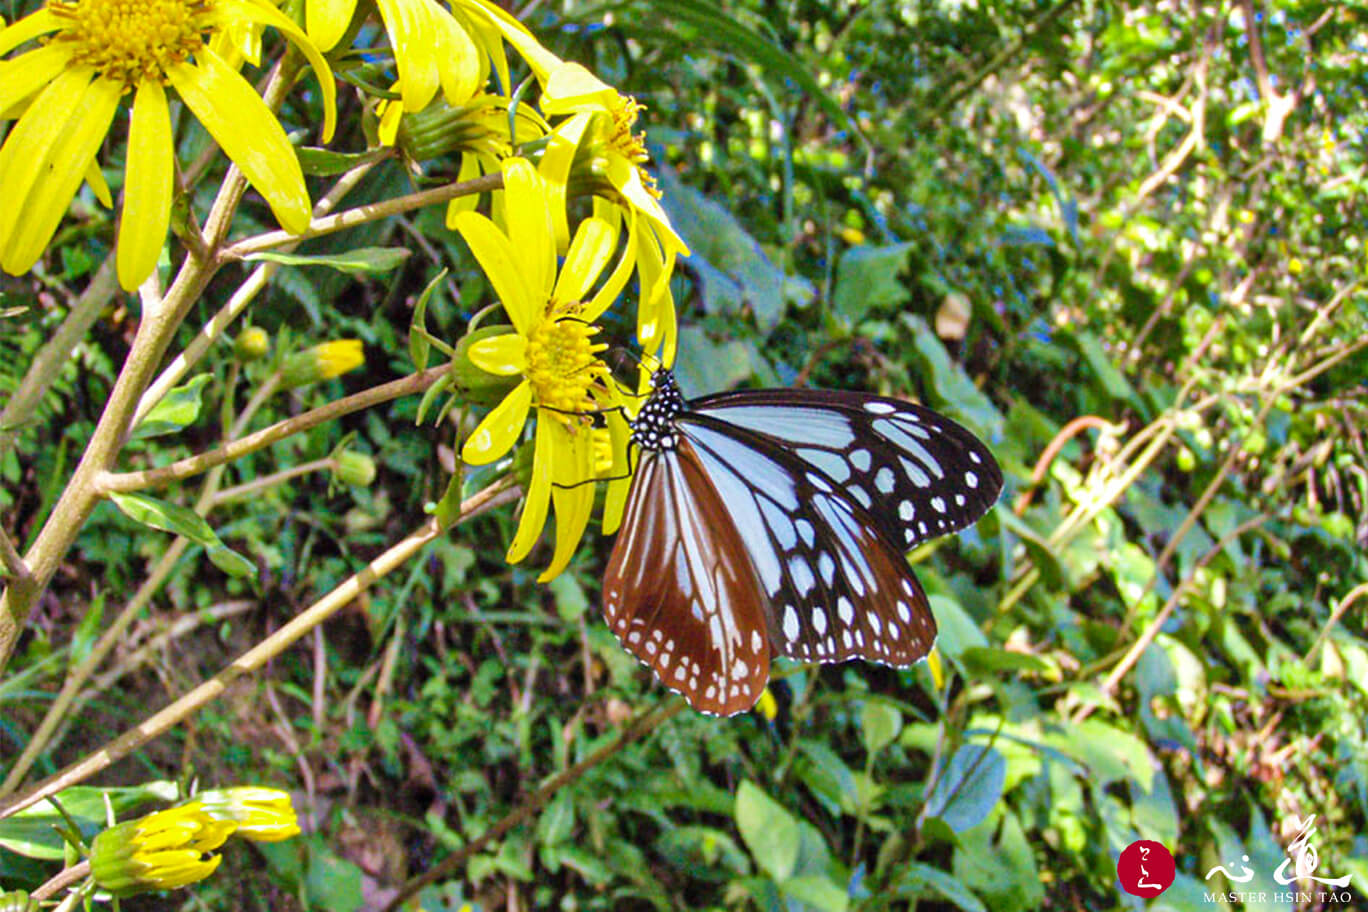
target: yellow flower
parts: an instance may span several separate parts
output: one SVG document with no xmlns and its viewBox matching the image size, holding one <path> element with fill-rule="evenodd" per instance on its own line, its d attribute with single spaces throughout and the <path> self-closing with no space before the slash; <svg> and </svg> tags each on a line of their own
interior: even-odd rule
<svg viewBox="0 0 1368 912">
<path fill-rule="evenodd" d="M 484 0 L 454 0 L 448 8 L 435 0 L 375 0 L 395 57 L 404 111 L 419 112 L 431 102 L 439 88 L 450 105 L 461 105 L 484 86 L 492 66 L 506 92 L 512 91 L 502 37 L 509 35 L 517 36 L 517 46 L 540 47 L 523 26 L 505 12 Z M 344 36 L 355 11 L 356 0 L 307 0 L 305 19 L 309 36 L 324 50 L 329 50 Z"/>
<path fill-rule="evenodd" d="M 665 365 L 673 364 L 675 348 L 675 308 L 669 282 L 677 255 L 690 255 L 687 246 L 674 230 L 659 200 L 654 178 L 643 169 L 648 160 L 643 134 L 633 133 L 641 107 L 634 99 L 622 96 L 579 64 L 559 62 L 547 73 L 540 107 L 546 116 L 569 115 L 567 119 L 556 125 L 540 165 L 541 172 L 563 200 L 555 212 L 558 239 L 567 234 L 563 201 L 573 164 L 587 158 L 589 172 L 606 192 L 595 199 L 594 214 L 616 227 L 620 218 L 626 215 L 629 241 L 635 252 L 641 290 L 637 332 L 638 340 L 646 354 L 658 354 Z"/>
<path fill-rule="evenodd" d="M 207 815 L 215 820 L 235 823 L 237 827 L 233 835 L 253 841 L 272 842 L 284 840 L 299 834 L 300 830 L 289 794 L 281 790 L 255 786 L 244 786 L 201 792 L 194 797 Z"/>
<path fill-rule="evenodd" d="M 281 368 L 282 386 L 287 389 L 334 378 L 364 365 L 364 356 L 361 340 L 345 339 L 327 342 L 292 354 L 285 361 Z"/>
<path fill-rule="evenodd" d="M 175 889 L 203 879 L 213 872 L 221 861 L 221 856 L 213 854 L 238 827 L 237 822 L 214 819 L 198 800 L 116 825 L 99 833 L 92 842 L 90 858 L 91 874 L 99 887 L 121 897 L 152 890 Z"/>
<path fill-rule="evenodd" d="M 48 40 L 0 64 L 0 112 L 13 116 L 22 109 L 0 152 L 0 266 L 13 275 L 29 270 L 42 254 L 80 184 L 95 169 L 91 166 L 125 95 L 132 93 L 123 202 L 116 255 L 119 280 L 125 289 L 135 289 L 153 270 L 166 236 L 172 204 L 175 146 L 165 85 L 169 85 L 266 200 L 284 229 L 299 234 L 309 225 L 311 205 L 297 156 L 280 124 L 250 84 L 207 43 L 219 33 L 261 23 L 279 29 L 306 54 L 322 85 L 325 113 L 324 140 L 331 138 L 335 115 L 335 90 L 329 65 L 297 26 L 266 0 L 50 0 L 45 7 L 0 31 L 0 55 L 48 34 Z"/>
<path fill-rule="evenodd" d="M 454 223 L 486 273 L 515 330 L 471 343 L 467 355 L 478 368 L 497 375 L 523 378 L 477 427 L 463 447 L 462 458 L 472 465 L 488 464 L 507 453 L 521 433 L 531 408 L 537 409 L 532 475 L 519 524 L 507 558 L 511 564 L 524 559 L 539 536 L 552 505 L 556 515 L 556 542 L 551 564 L 539 579 L 546 582 L 564 570 L 588 522 L 594 495 L 595 447 L 591 415 L 616 402 L 616 394 L 598 353 L 607 347 L 592 341 L 599 328 L 593 325 L 624 287 L 633 266 L 633 249 L 628 245 L 615 268 L 591 299 L 587 296 L 612 257 L 618 239 L 608 224 L 591 216 L 580 224 L 558 273 L 547 188 L 535 169 L 523 158 L 511 158 L 502 163 L 507 232 L 479 213 L 459 212 Z"/>
</svg>

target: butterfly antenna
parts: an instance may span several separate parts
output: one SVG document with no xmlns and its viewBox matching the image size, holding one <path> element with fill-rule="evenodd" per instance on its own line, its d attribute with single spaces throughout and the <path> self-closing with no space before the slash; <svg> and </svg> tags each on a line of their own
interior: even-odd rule
<svg viewBox="0 0 1368 912">
<path fill-rule="evenodd" d="M 578 482 L 567 484 L 552 482 L 552 487 L 564 490 L 569 490 L 580 487 L 586 484 L 593 484 L 599 482 L 609 482 L 631 478 L 635 470 L 633 463 L 633 451 L 629 445 L 628 452 L 628 470 L 624 475 L 584 479 Z"/>
</svg>

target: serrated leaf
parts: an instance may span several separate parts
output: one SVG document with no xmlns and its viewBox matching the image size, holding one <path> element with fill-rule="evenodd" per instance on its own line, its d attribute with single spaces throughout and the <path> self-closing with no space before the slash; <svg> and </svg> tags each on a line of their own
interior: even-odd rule
<svg viewBox="0 0 1368 912">
<path fill-rule="evenodd" d="M 390 272 L 401 265 L 412 253 L 406 248 L 392 248 L 366 247 L 335 254 L 308 255 L 267 252 L 253 254 L 246 259 L 267 261 L 289 266 L 323 266 L 354 275 Z"/>
<path fill-rule="evenodd" d="M 785 880 L 793 874 L 798 860 L 801 840 L 797 820 L 783 807 L 774 801 L 755 784 L 748 780 L 742 782 L 737 792 L 734 812 L 738 829 L 744 842 L 758 866 L 776 880 Z"/>
<path fill-rule="evenodd" d="M 210 373 L 198 374 L 185 384 L 174 388 L 153 407 L 135 429 L 132 435 L 132 439 L 144 439 L 178 432 L 198 420 L 201 408 L 201 391 L 211 378 Z"/>
</svg>

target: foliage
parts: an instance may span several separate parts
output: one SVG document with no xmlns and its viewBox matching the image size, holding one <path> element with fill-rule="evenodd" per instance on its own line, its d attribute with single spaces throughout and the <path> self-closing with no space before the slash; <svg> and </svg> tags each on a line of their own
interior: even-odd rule
<svg viewBox="0 0 1368 912">
<path fill-rule="evenodd" d="M 975 528 L 912 554 L 937 616 L 945 680 L 918 668 L 775 666 L 779 713 L 721 720 L 680 712 L 626 743 L 618 733 L 668 698 L 601 624 L 597 596 L 604 546 L 591 534 L 567 573 L 546 585 L 502 560 L 516 523 L 507 511 L 489 513 L 437 540 L 293 650 L 120 768 L 122 777 L 288 780 L 315 802 L 311 837 L 232 856 L 195 899 L 215 908 L 380 908 L 397 886 L 455 856 L 464 862 L 419 893 L 422 908 L 751 908 L 764 910 L 1142 908 L 1117 885 L 1116 858 L 1135 839 L 1159 840 L 1177 856 L 1177 881 L 1151 908 L 1191 908 L 1236 886 L 1206 873 L 1246 855 L 1265 889 L 1310 814 L 1323 878 L 1353 873 L 1353 896 L 1368 892 L 1368 452 L 1368 295 L 1364 287 L 1365 111 L 1362 4 L 1184 5 L 1106 2 L 893 4 L 634 0 L 609 6 L 537 4 L 527 24 L 561 56 L 579 61 L 644 104 L 665 207 L 694 254 L 673 282 L 681 310 L 679 373 L 692 394 L 745 382 L 861 388 L 922 399 L 987 439 L 1009 479 L 1001 504 Z M 404 535 L 446 493 L 471 416 L 458 406 L 434 430 L 413 396 L 311 430 L 232 464 L 235 485 L 353 446 L 372 455 L 380 472 L 368 488 L 336 486 L 305 475 L 221 504 L 209 525 L 180 503 L 130 495 L 93 513 L 0 686 L 0 736 L 15 750 L 100 624 L 99 606 L 131 599 L 167 546 L 146 524 L 191 538 L 164 585 L 45 754 L 45 773 L 65 765 L 218 670 Z M 376 230 L 320 238 L 306 254 L 369 264 L 383 246 L 382 268 L 341 271 L 291 265 L 251 314 L 276 340 L 360 337 L 372 356 L 362 374 L 305 388 L 267 406 L 261 425 L 411 372 L 410 309 L 442 268 L 422 317 L 431 336 L 455 342 L 488 289 L 467 251 L 431 208 Z M 123 309 L 103 314 L 0 465 L 0 509 L 18 539 L 39 528 L 98 418 L 135 320 Z M 136 441 L 140 469 L 212 448 L 230 355 L 221 351 L 179 432 Z M 30 306 L 0 337 L 0 389 L 8 391 L 52 327 L 29 284 L 6 295 Z M 84 282 L 104 252 L 74 228 L 60 239 L 50 284 Z M 0 851 L 0 882 L 30 889 L 42 880 L 28 860 Z M 407 176 L 387 164 L 362 191 L 380 200 Z M 466 468 L 457 493 L 479 491 L 494 475 Z M 243 381 L 262 383 L 272 365 L 246 364 Z M 608 330 L 627 342 L 632 322 L 610 315 Z"/>
</svg>

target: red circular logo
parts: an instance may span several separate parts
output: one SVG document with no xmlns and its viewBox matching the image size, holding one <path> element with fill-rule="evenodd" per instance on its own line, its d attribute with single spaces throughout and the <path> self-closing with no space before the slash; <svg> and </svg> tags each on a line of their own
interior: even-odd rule
<svg viewBox="0 0 1368 912">
<path fill-rule="evenodd" d="M 1149 898 L 1159 895 L 1173 883 L 1176 871 L 1174 858 L 1167 848 L 1159 842 L 1150 840 L 1139 840 L 1129 845 L 1120 855 L 1117 862 L 1117 875 L 1123 889 L 1132 895 Z"/>
</svg>

